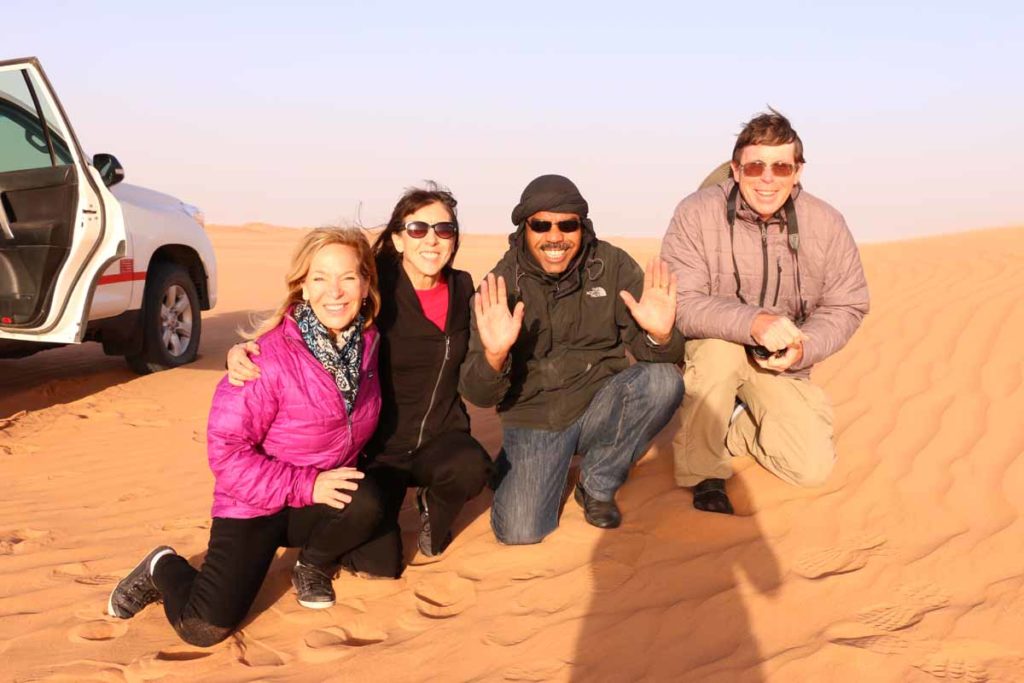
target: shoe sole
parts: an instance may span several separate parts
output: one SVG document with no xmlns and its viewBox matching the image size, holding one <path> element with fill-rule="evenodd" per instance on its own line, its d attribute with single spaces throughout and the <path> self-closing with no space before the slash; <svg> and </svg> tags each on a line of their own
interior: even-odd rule
<svg viewBox="0 0 1024 683">
<path fill-rule="evenodd" d="M 300 605 L 309 609 L 324 609 L 329 608 L 335 605 L 335 601 L 325 602 L 314 602 L 297 599 L 297 601 Z"/>
</svg>

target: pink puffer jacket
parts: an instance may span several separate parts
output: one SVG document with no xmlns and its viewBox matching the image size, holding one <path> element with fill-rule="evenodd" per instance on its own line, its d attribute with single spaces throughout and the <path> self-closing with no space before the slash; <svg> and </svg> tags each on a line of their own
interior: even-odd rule
<svg viewBox="0 0 1024 683">
<path fill-rule="evenodd" d="M 294 320 L 286 315 L 281 325 L 259 339 L 260 354 L 253 359 L 261 368 L 261 377 L 240 387 L 231 386 L 224 377 L 216 389 L 209 416 L 207 436 L 209 464 L 216 478 L 212 517 L 249 518 L 274 514 L 284 508 L 311 505 L 314 480 L 320 471 L 355 465 L 357 456 L 376 428 L 381 401 L 377 364 L 378 331 L 372 327 L 364 332 L 363 375 L 351 417 L 347 412 L 340 392 L 332 376 L 309 351 Z"/>
</svg>

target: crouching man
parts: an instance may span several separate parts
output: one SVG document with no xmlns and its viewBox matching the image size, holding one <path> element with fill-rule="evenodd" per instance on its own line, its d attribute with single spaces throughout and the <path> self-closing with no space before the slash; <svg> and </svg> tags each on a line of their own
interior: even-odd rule
<svg viewBox="0 0 1024 683">
<path fill-rule="evenodd" d="M 461 372 L 460 391 L 467 400 L 482 407 L 496 406 L 503 426 L 503 448 L 498 460 L 498 477 L 490 522 L 497 538 L 505 544 L 536 544 L 557 527 L 560 507 L 573 454 L 583 456 L 575 497 L 590 524 L 604 528 L 616 528 L 622 520 L 614 496 L 650 439 L 668 422 L 683 396 L 683 381 L 675 364 L 682 358 L 683 338 L 675 327 L 676 285 L 665 264 L 654 260 L 644 272 L 626 252 L 598 239 L 588 215 L 588 204 L 569 178 L 547 174 L 530 182 L 511 216 L 517 230 L 510 236 L 508 251 L 482 283 L 475 298 L 469 351 Z M 626 353 L 627 348 L 638 362 L 631 365 Z"/>
<path fill-rule="evenodd" d="M 729 455 L 749 454 L 781 479 L 799 486 L 818 486 L 827 479 L 835 459 L 831 406 L 823 390 L 809 381 L 810 368 L 844 347 L 869 309 L 868 291 L 857 247 L 839 211 L 802 189 L 799 183 L 805 161 L 802 142 L 785 117 L 773 110 L 747 122 L 736 142 L 731 160 L 731 177 L 693 193 L 678 204 L 662 244 L 661 255 L 679 279 L 676 324 L 685 337 L 686 398 L 680 411 L 681 428 L 674 439 L 675 476 L 679 486 L 694 487 L 694 507 L 705 511 L 733 513 L 724 483 L 732 474 Z"/>
</svg>

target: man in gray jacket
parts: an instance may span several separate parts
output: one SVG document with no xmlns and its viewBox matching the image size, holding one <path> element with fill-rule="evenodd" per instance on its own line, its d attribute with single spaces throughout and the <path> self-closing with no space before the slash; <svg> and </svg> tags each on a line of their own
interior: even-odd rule
<svg viewBox="0 0 1024 683">
<path fill-rule="evenodd" d="M 618 526 L 622 517 L 613 497 L 649 440 L 669 421 L 683 395 L 683 381 L 675 364 L 682 358 L 683 338 L 675 328 L 676 284 L 666 265 L 654 259 L 645 273 L 627 253 L 595 237 L 587 202 L 568 178 L 548 174 L 529 182 L 511 216 L 516 230 L 510 237 L 508 251 L 481 284 L 474 302 L 469 350 L 461 370 L 460 391 L 465 399 L 481 407 L 497 406 L 503 429 L 503 447 L 498 459 L 498 481 L 490 519 L 497 539 L 508 544 L 537 543 L 556 528 L 572 455 L 583 455 L 580 480 L 574 495 L 589 523 L 606 529 Z M 639 362 L 631 365 L 626 350 Z"/>
<path fill-rule="evenodd" d="M 811 367 L 844 347 L 869 309 L 868 291 L 857 248 L 840 212 L 801 188 L 799 182 L 805 161 L 802 142 L 785 117 L 773 110 L 748 121 L 736 141 L 731 162 L 731 177 L 689 195 L 677 207 L 663 241 L 661 254 L 679 280 L 676 324 L 685 337 L 685 400 L 679 412 L 681 427 L 673 443 L 677 484 L 694 488 L 694 506 L 700 510 L 733 513 L 724 485 L 732 472 L 729 455 L 748 454 L 785 481 L 801 486 L 820 486 L 830 473 L 835 459 L 831 406 L 823 390 L 808 381 Z"/>
</svg>

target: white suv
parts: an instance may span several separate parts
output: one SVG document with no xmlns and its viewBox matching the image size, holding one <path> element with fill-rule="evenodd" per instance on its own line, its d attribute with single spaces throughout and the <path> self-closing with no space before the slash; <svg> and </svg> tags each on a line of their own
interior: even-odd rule
<svg viewBox="0 0 1024 683">
<path fill-rule="evenodd" d="M 108 355 L 124 355 L 132 368 L 142 374 L 188 363 L 196 358 L 201 332 L 201 311 L 212 309 L 216 302 L 216 263 L 212 246 L 204 230 L 202 214 L 195 208 L 165 194 L 120 183 L 125 171 L 109 153 L 86 157 L 63 109 L 36 58 L 0 61 L 0 358 L 24 356 L 46 348 L 85 341 L 99 341 Z"/>
</svg>

